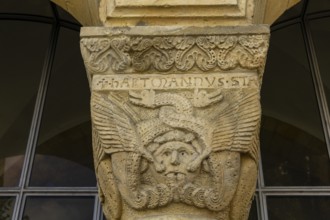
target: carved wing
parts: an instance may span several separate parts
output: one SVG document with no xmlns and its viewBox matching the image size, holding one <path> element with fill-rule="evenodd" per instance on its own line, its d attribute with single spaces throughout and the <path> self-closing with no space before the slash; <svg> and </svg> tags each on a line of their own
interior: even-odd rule
<svg viewBox="0 0 330 220">
<path fill-rule="evenodd" d="M 98 135 L 99 139 L 100 146 L 105 153 L 109 154 L 117 152 L 130 151 L 137 151 L 141 146 L 139 138 L 137 134 L 136 128 L 131 118 L 126 114 L 124 110 L 117 105 L 111 100 L 107 96 L 97 93 L 93 93 L 91 103 L 92 124 Z"/>
<path fill-rule="evenodd" d="M 219 114 L 219 115 L 214 121 L 214 129 L 211 143 L 212 151 L 219 151 L 228 150 L 242 152 L 246 152 L 250 154 L 253 158 L 257 158 L 258 152 L 258 129 L 260 121 L 260 115 L 261 113 L 259 97 L 259 91 L 249 91 L 240 95 L 233 103 L 229 103 L 227 108 Z"/>
<path fill-rule="evenodd" d="M 238 123 L 235 132 L 235 136 L 231 150 L 245 152 L 249 153 L 251 157 L 255 159 L 258 158 L 259 138 L 259 130 L 261 114 L 260 99 L 259 91 L 253 91 L 249 90 L 243 98 L 240 104 L 238 115 Z"/>
<path fill-rule="evenodd" d="M 228 150 L 231 148 L 235 134 L 235 130 L 237 125 L 238 118 L 237 120 L 237 113 L 239 108 L 239 104 L 236 102 L 234 103 L 227 103 L 226 102 L 227 106 L 222 112 L 221 111 L 213 121 L 213 129 L 214 127 L 211 143 L 212 151 L 219 151 Z"/>
</svg>

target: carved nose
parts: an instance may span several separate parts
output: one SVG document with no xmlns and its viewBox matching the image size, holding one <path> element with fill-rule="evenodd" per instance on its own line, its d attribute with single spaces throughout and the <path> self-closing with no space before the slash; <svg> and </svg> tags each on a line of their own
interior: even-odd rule
<svg viewBox="0 0 330 220">
<path fill-rule="evenodd" d="M 179 162 L 178 153 L 175 149 L 173 152 L 172 150 L 171 160 L 171 164 L 174 165 L 179 165 L 180 163 Z"/>
</svg>

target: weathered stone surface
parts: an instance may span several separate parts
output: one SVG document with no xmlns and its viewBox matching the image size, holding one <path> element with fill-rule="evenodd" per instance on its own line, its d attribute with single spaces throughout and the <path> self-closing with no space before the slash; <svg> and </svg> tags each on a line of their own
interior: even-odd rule
<svg viewBox="0 0 330 220">
<path fill-rule="evenodd" d="M 179 27 L 163 29 L 159 27 L 111 28 L 83 28 L 81 44 L 82 52 L 89 75 L 92 94 L 91 103 L 95 165 L 105 216 L 109 219 L 213 219 L 233 220 L 247 219 L 256 184 L 257 170 L 257 161 L 259 145 L 258 136 L 260 120 L 260 85 L 268 44 L 269 30 L 267 26 L 250 26 L 246 27 L 187 28 Z"/>
<path fill-rule="evenodd" d="M 141 220 L 167 219 L 176 220 L 247 220 L 256 185 L 259 148 L 259 131 L 261 111 L 260 104 L 260 88 L 268 46 L 269 34 L 269 27 L 259 24 L 270 24 L 289 7 L 299 0 L 189 0 L 53 0 L 70 12 L 84 25 L 105 26 L 82 28 L 81 35 L 81 48 L 90 83 L 94 157 L 100 197 L 106 219 Z"/>
<path fill-rule="evenodd" d="M 179 0 L 52 0 L 70 13 L 80 22 L 85 26 L 148 26 L 152 25 L 173 26 L 177 25 L 182 26 L 190 26 L 194 23 L 194 26 L 232 26 L 252 24 L 271 24 L 286 10 L 296 4 L 300 0 L 205 0 L 191 0 L 187 1 Z"/>
<path fill-rule="evenodd" d="M 81 34 L 83 38 L 81 42 L 81 49 L 85 58 L 85 64 L 90 74 L 131 73 L 145 73 L 150 72 L 169 73 L 202 72 L 227 71 L 239 68 L 252 70 L 264 67 L 268 41 L 268 26 L 261 26 L 225 27 L 202 28 L 192 27 L 161 27 L 109 28 L 86 28 L 82 29 Z"/>
</svg>

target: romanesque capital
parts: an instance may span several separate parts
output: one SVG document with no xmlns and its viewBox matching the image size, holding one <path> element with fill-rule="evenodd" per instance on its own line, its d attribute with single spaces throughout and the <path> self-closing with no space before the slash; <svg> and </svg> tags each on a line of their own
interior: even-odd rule
<svg viewBox="0 0 330 220">
<path fill-rule="evenodd" d="M 247 220 L 256 188 L 259 147 L 259 131 L 261 114 L 260 97 L 260 90 L 269 41 L 269 26 L 280 14 L 300 0 L 156 0 L 53 0 L 72 14 L 85 26 L 99 26 L 97 27 L 83 27 L 81 31 L 81 49 L 87 72 L 91 91 L 91 110 L 94 159 L 100 197 L 105 216 L 109 220 Z"/>
<path fill-rule="evenodd" d="M 216 27 L 208 28 L 186 27 L 163 27 L 83 28 L 81 34 L 81 49 L 89 77 L 92 92 L 91 105 L 95 167 L 98 180 L 101 199 L 106 217 L 110 219 L 171 219 L 175 220 L 188 219 L 240 220 L 247 219 L 256 186 L 259 145 L 258 137 L 261 112 L 259 96 L 261 80 L 268 47 L 269 27 L 260 25 L 240 27 Z"/>
</svg>

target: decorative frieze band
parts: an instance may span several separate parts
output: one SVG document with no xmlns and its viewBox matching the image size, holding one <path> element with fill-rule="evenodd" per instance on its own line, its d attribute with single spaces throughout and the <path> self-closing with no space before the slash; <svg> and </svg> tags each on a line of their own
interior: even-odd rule
<svg viewBox="0 0 330 220">
<path fill-rule="evenodd" d="M 231 30 L 229 34 L 227 28 L 219 28 L 218 34 L 208 33 L 196 35 L 192 33 L 182 31 L 182 34 L 170 34 L 165 36 L 142 34 L 138 35 L 133 33 L 124 34 L 120 33 L 112 35 L 101 34 L 97 36 L 83 37 L 81 41 L 81 47 L 85 62 L 86 67 L 91 74 L 122 73 L 145 73 L 149 72 L 156 73 L 182 73 L 196 71 L 208 72 L 233 70 L 237 68 L 253 70 L 263 68 L 265 63 L 269 36 L 268 32 L 257 26 L 252 26 L 250 33 L 237 33 Z"/>
<path fill-rule="evenodd" d="M 81 48 L 90 81 L 91 93 L 91 111 L 95 168 L 98 180 L 101 201 L 107 219 L 128 220 L 168 219 L 177 220 L 189 219 L 226 220 L 246 220 L 255 190 L 259 149 L 259 130 L 261 113 L 260 102 L 260 84 L 268 47 L 269 28 L 265 26 L 241 26 L 243 27 L 191 28 L 174 27 L 168 28 L 161 27 L 83 28 L 81 34 Z"/>
</svg>

